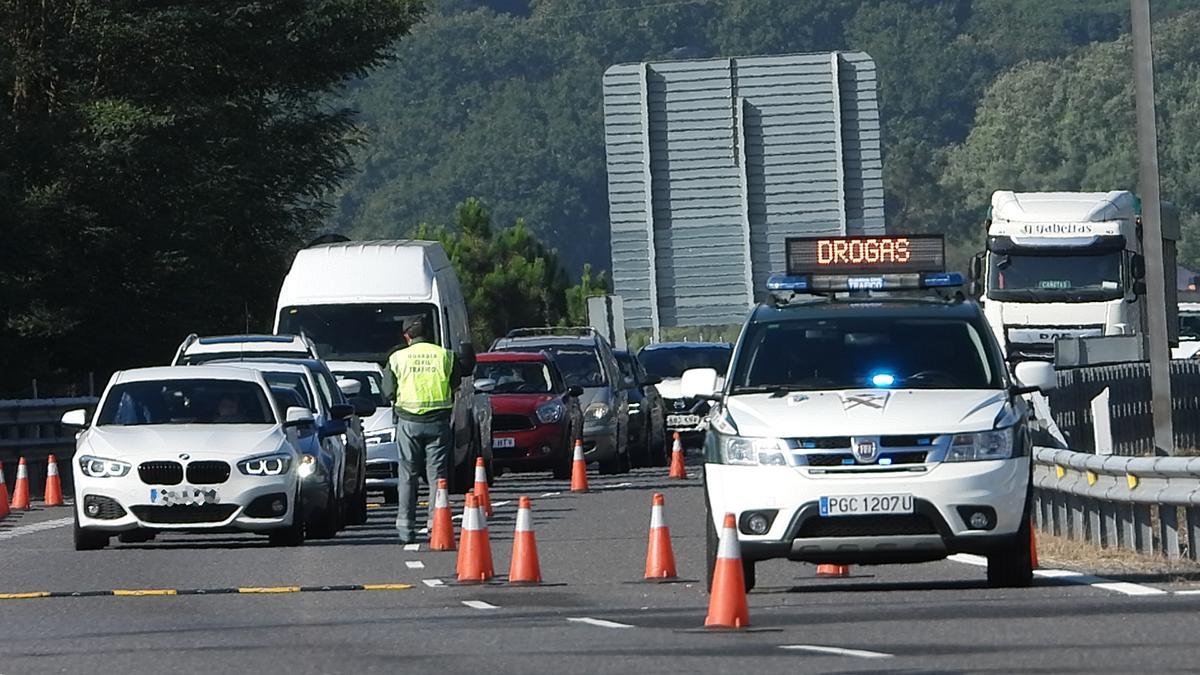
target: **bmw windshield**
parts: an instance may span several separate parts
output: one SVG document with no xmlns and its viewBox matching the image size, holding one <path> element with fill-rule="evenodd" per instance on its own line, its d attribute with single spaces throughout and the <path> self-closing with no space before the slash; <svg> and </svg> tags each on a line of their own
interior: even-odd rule
<svg viewBox="0 0 1200 675">
<path fill-rule="evenodd" d="M 782 394 L 791 391 L 834 390 L 865 388 L 917 389 L 976 389 L 1001 388 L 1003 380 L 999 357 L 988 346 L 984 327 L 965 320 L 879 317 L 767 321 L 748 326 L 731 381 L 731 394 L 766 392 Z"/>
<path fill-rule="evenodd" d="M 130 382 L 113 386 L 106 396 L 96 422 L 98 426 L 114 425 L 127 426 L 184 424 L 274 424 L 275 417 L 264 389 L 253 382 L 236 380 L 188 379 Z"/>
</svg>

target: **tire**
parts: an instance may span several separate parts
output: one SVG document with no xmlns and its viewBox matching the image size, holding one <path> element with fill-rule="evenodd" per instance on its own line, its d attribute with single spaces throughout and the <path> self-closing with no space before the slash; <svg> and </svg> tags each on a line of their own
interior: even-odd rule
<svg viewBox="0 0 1200 675">
<path fill-rule="evenodd" d="M 340 510 L 330 488 L 327 492 L 324 508 L 306 523 L 306 537 L 313 539 L 332 539 L 337 533 L 340 528 Z"/>
<path fill-rule="evenodd" d="M 706 590 L 711 593 L 717 553 L 719 548 L 719 538 L 712 520 L 712 514 L 706 490 L 705 505 L 706 539 Z"/>
<path fill-rule="evenodd" d="M 394 504 L 398 503 L 398 488 L 392 487 L 385 487 L 383 490 L 383 498 L 385 504 Z"/>
<path fill-rule="evenodd" d="M 359 490 L 353 502 L 351 510 L 352 519 L 350 524 L 359 525 L 363 525 L 367 523 L 368 517 L 368 505 L 367 492 L 364 485 Z"/>
<path fill-rule="evenodd" d="M 987 578 L 989 586 L 993 588 L 1025 588 L 1031 585 L 1033 577 L 1033 570 L 1030 543 L 1031 532 L 1029 519 L 1025 518 L 1017 533 L 1008 544 L 987 556 Z"/>
<path fill-rule="evenodd" d="M 81 527 L 78 521 L 78 515 L 76 514 L 74 529 L 74 546 L 76 551 L 85 551 L 100 550 L 108 546 L 110 539 L 110 535 L 104 533 L 86 529 Z"/>
<path fill-rule="evenodd" d="M 657 467 L 664 467 L 669 466 L 672 450 L 672 443 L 668 440 L 665 428 L 665 425 L 656 425 L 661 432 L 654 436 L 649 445 L 648 450 L 652 457 L 651 465 Z"/>
<path fill-rule="evenodd" d="M 301 546 L 305 540 L 305 527 L 302 503 L 297 494 L 292 525 L 268 533 L 271 546 L 284 547 L 292 547 Z"/>
<path fill-rule="evenodd" d="M 755 561 L 747 560 L 743 558 L 742 564 L 743 566 L 743 575 L 746 594 L 748 593 L 756 586 L 756 568 Z"/>
<path fill-rule="evenodd" d="M 552 474 L 554 479 L 561 480 L 571 478 L 573 469 L 573 441 L 571 441 L 562 453 L 562 457 L 556 462 L 552 468 Z"/>
</svg>

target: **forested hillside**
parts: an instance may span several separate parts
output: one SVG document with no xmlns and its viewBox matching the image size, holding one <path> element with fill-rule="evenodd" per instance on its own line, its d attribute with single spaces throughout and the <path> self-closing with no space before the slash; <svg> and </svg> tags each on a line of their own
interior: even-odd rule
<svg viewBox="0 0 1200 675">
<path fill-rule="evenodd" d="M 399 46 L 397 61 L 346 90 L 346 100 L 362 112 L 361 122 L 370 139 L 357 159 L 360 170 L 337 197 L 336 226 L 360 237 L 407 234 L 418 222 L 450 222 L 455 204 L 470 194 L 481 198 L 501 225 L 520 218 L 560 254 L 574 276 L 585 262 L 609 265 L 600 78 L 607 65 L 630 61 L 852 49 L 866 50 L 878 61 L 883 118 L 888 224 L 895 231 L 937 231 L 949 234 L 959 260 L 981 244 L 979 225 L 991 189 L 1103 189 L 1134 186 L 1133 105 L 1127 42 L 1129 2 L 1121 0 L 437 0 L 426 22 Z M 1199 133 L 1196 36 L 1200 15 L 1180 16 L 1195 0 L 1157 0 L 1164 185 L 1167 197 L 1184 204 L 1195 227 L 1197 166 L 1189 139 Z M 1190 263 L 1200 252 L 1189 246 Z"/>
</svg>

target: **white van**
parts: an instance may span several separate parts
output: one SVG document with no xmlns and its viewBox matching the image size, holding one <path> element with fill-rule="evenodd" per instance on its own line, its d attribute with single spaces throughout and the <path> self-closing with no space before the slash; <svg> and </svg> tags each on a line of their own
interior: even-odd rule
<svg viewBox="0 0 1200 675">
<path fill-rule="evenodd" d="M 472 411 L 473 387 L 470 375 L 475 357 L 464 299 L 458 279 L 440 242 L 397 240 L 393 241 L 343 241 L 313 245 L 298 252 L 283 283 L 278 300 L 275 327 L 276 334 L 302 334 L 313 341 L 322 358 L 331 361 L 367 361 L 384 364 L 391 352 L 404 346 L 403 327 L 408 320 L 421 316 L 432 329 L 434 342 L 455 352 L 466 373 L 456 394 L 454 412 L 455 449 L 449 477 L 452 489 L 462 493 L 472 484 L 475 459 L 482 455 L 490 466 L 490 448 L 482 447 Z"/>
</svg>

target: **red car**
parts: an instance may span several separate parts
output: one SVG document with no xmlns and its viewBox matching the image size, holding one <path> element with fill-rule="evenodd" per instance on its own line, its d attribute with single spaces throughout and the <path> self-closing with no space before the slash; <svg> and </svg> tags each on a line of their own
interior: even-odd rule
<svg viewBox="0 0 1200 675">
<path fill-rule="evenodd" d="M 568 478 L 571 474 L 574 440 L 581 436 L 583 420 L 578 398 L 583 392 L 580 387 L 566 385 L 552 357 L 548 353 L 489 352 L 478 355 L 474 375 L 477 389 L 490 393 L 493 460 L 495 468 L 510 471 L 528 471 L 551 470 L 556 478 Z"/>
</svg>

